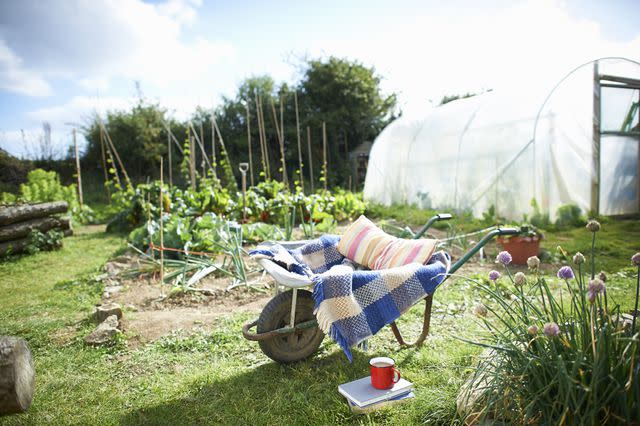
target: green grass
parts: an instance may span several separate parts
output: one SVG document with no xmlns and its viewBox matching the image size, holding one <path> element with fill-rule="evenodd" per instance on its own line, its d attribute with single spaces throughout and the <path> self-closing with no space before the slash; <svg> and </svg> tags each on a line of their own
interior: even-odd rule
<svg viewBox="0 0 640 426">
<path fill-rule="evenodd" d="M 100 297 L 102 287 L 91 278 L 106 260 L 123 249 L 122 239 L 101 232 L 65 238 L 65 247 L 59 251 L 18 258 L 0 264 L 0 333 L 21 336 L 28 340 L 34 355 L 37 374 L 34 403 L 26 414 L 0 418 L 0 424 L 280 424 L 456 424 L 455 399 L 460 386 L 469 374 L 479 349 L 455 338 L 475 339 L 478 326 L 469 312 L 480 296 L 470 283 L 453 279 L 447 282 L 436 292 L 430 337 L 422 348 L 399 350 L 388 327 L 370 340 L 368 352 L 354 350 L 354 361 L 351 365 L 336 345 L 326 338 L 315 358 L 287 366 L 273 363 L 261 353 L 257 344 L 241 338 L 240 327 L 251 315 L 239 314 L 228 316 L 208 331 L 190 335 L 177 330 L 173 335 L 136 349 L 129 349 L 123 342 L 111 348 L 96 349 L 85 346 L 82 339 L 94 327 L 87 319 Z M 404 377 L 416 383 L 416 399 L 406 404 L 364 416 L 352 415 L 336 389 L 339 384 L 368 375 L 368 358 L 384 354 L 395 358 Z M 627 255 L 613 262 L 616 245 L 631 249 L 638 236 L 633 224 L 604 225 L 599 245 L 611 251 L 610 266 L 628 264 Z M 408 339 L 418 334 L 422 319 L 422 303 L 400 317 L 399 326 Z M 627 276 L 611 287 L 613 296 L 620 297 L 629 305 L 634 280 Z M 576 229 L 575 241 L 564 241 L 573 234 L 547 235 L 547 242 L 562 241 L 564 246 L 582 247 L 583 238 Z"/>
</svg>

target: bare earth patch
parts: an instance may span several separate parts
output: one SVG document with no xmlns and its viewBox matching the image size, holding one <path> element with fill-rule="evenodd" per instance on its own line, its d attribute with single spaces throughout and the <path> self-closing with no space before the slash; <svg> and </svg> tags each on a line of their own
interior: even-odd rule
<svg viewBox="0 0 640 426">
<path fill-rule="evenodd" d="M 138 261 L 137 256 L 128 255 L 119 257 L 104 265 L 109 277 L 105 279 L 105 292 L 102 299 L 103 303 L 115 302 L 123 306 L 124 314 L 121 324 L 128 338 L 129 345 L 134 347 L 160 338 L 178 330 L 193 331 L 209 328 L 221 318 L 231 314 L 246 312 L 258 314 L 272 296 L 272 286 L 268 276 L 254 286 L 259 287 L 261 291 L 242 286 L 226 291 L 231 281 L 227 278 L 216 278 L 210 276 L 202 280 L 195 288 L 206 289 L 206 294 L 198 291 L 171 292 L 171 286 L 167 285 L 161 286 L 158 279 L 148 274 L 129 279 L 123 278 L 121 273 L 135 266 Z"/>
</svg>

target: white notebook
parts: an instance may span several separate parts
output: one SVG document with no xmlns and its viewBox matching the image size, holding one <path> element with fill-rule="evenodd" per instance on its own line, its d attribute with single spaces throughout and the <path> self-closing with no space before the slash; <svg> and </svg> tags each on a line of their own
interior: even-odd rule
<svg viewBox="0 0 640 426">
<path fill-rule="evenodd" d="M 409 392 L 413 387 L 413 383 L 401 378 L 391 389 L 381 390 L 374 388 L 371 384 L 371 380 L 370 375 L 366 377 L 344 384 L 338 386 L 338 391 L 347 398 L 352 401 L 358 406 L 363 407 L 381 401 L 387 400 L 401 394 Z"/>
</svg>

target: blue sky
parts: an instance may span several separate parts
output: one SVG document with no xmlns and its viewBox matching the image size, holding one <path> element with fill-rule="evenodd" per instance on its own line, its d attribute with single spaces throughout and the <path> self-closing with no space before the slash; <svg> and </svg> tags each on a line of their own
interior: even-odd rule
<svg viewBox="0 0 640 426">
<path fill-rule="evenodd" d="M 221 95 L 233 95 L 240 81 L 250 75 L 271 74 L 278 82 L 298 80 L 304 59 L 333 55 L 352 58 L 374 67 L 383 78 L 383 90 L 397 93 L 404 113 L 419 114 L 446 94 L 505 88 L 525 81 L 554 82 L 575 65 L 603 56 L 623 56 L 640 61 L 640 29 L 637 25 L 640 1 L 616 1 L 541 0 L 529 1 L 434 1 L 348 1 L 298 2 L 169 0 L 156 2 L 134 0 L 100 1 L 76 0 L 24 1 L 0 0 L 0 147 L 16 155 L 29 155 L 42 135 L 42 121 L 51 122 L 53 142 L 61 153 L 70 142 L 70 123 L 84 123 L 93 112 L 130 106 L 135 96 L 134 81 L 139 81 L 144 95 L 169 107 L 178 118 L 186 118 L 198 104 L 209 109 L 219 103 Z"/>
</svg>

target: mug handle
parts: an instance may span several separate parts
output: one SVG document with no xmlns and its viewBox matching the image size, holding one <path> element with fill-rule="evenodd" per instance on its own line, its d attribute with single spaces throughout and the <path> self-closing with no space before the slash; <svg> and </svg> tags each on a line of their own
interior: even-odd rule
<svg viewBox="0 0 640 426">
<path fill-rule="evenodd" d="M 400 380 L 401 376 L 399 370 L 397 368 L 393 367 L 394 376 L 393 381 L 394 384 L 398 382 Z"/>
</svg>

